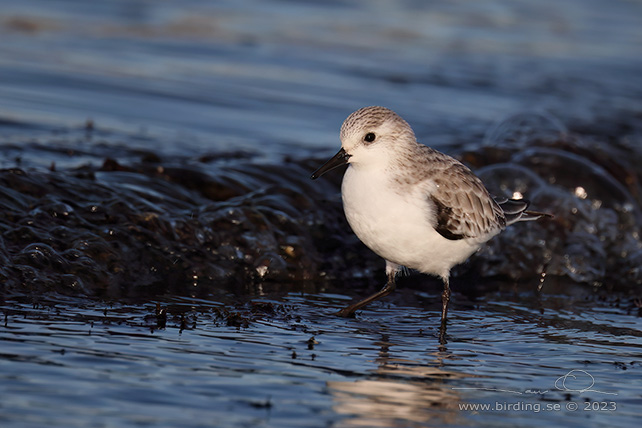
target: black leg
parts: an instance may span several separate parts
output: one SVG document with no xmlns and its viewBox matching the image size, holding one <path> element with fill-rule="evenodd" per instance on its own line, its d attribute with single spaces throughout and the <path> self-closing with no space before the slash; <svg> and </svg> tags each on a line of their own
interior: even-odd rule
<svg viewBox="0 0 642 428">
<path fill-rule="evenodd" d="M 386 296 L 393 292 L 396 287 L 395 278 L 395 273 L 393 273 L 388 275 L 388 281 L 384 287 L 379 291 L 368 297 L 337 312 L 335 315 L 343 317 L 353 317 L 355 312 L 373 301 Z"/>
<path fill-rule="evenodd" d="M 451 293 L 449 285 L 449 278 L 445 277 L 447 278 L 443 278 L 444 285 L 444 289 L 442 293 L 442 309 L 440 331 L 439 340 L 442 345 L 446 343 L 446 339 L 445 338 L 446 334 L 447 316 L 448 306 L 450 298 Z"/>
</svg>

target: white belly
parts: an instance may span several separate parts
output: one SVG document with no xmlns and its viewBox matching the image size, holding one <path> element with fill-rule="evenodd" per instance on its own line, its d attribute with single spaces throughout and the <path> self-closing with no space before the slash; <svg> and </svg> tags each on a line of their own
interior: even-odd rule
<svg viewBox="0 0 642 428">
<path fill-rule="evenodd" d="M 433 222 L 435 217 L 425 189 L 415 188 L 416 194 L 409 193 L 401 195 L 386 181 L 386 176 L 379 171 L 356 170 L 351 165 L 345 173 L 342 185 L 342 195 L 345 214 L 351 227 L 360 240 L 377 254 L 388 261 L 427 273 L 447 277 L 451 268 L 465 260 L 480 247 L 479 243 L 464 239 L 458 240 L 449 240 L 440 235 L 434 228 Z"/>
</svg>

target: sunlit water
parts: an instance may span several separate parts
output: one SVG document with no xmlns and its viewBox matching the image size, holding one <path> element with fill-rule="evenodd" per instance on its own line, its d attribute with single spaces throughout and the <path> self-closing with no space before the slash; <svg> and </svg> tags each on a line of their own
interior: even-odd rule
<svg viewBox="0 0 642 428">
<path fill-rule="evenodd" d="M 0 418 L 4 426 L 289 426 L 293 427 L 340 426 L 540 426 L 544 422 L 569 426 L 634 425 L 639 417 L 642 334 L 639 318 L 611 302 L 574 300 L 572 296 L 542 296 L 505 293 L 484 298 L 469 309 L 456 304 L 450 319 L 449 343 L 441 347 L 437 339 L 438 310 L 378 303 L 355 320 L 344 321 L 331 315 L 332 309 L 346 301 L 330 295 L 289 295 L 277 300 L 255 299 L 232 310 L 234 316 L 222 312 L 222 303 L 180 299 L 161 303 L 169 308 L 165 327 L 159 327 L 155 305 L 104 304 L 70 300 L 44 306 L 8 303 L 0 307 L 5 319 L 0 331 L 2 345 Z M 490 405 L 475 410 L 467 405 Z"/>
<path fill-rule="evenodd" d="M 0 423 L 3 427 L 254 426 L 293 427 L 512 426 L 638 426 L 642 411 L 642 327 L 639 292 L 641 251 L 602 253 L 604 239 L 622 240 L 634 250 L 640 239 L 594 204 L 608 202 L 635 220 L 637 213 L 642 89 L 642 5 L 634 1 L 504 2 L 300 2 L 277 1 L 215 2 L 193 0 L 180 2 L 28 0 L 0 2 L 0 167 L 26 169 L 27 176 L 2 171 L 3 186 L 2 274 L 18 277 L 12 245 L 32 240 L 35 246 L 17 249 L 23 265 L 36 266 L 51 287 L 59 254 L 43 246 L 74 232 L 89 243 L 110 242 L 110 233 L 127 230 L 128 222 L 91 230 L 96 240 L 87 239 L 81 226 L 106 212 L 141 217 L 140 230 L 149 222 L 162 232 L 182 224 L 185 235 L 170 240 L 159 232 L 149 238 L 150 252 L 170 247 L 187 271 L 208 265 L 193 248 L 217 240 L 197 233 L 222 216 L 217 190 L 241 189 L 231 206 L 254 226 L 241 236 L 247 246 L 265 244 L 256 234 L 268 228 L 245 214 L 258 205 L 268 224 L 287 228 L 285 254 L 301 258 L 296 234 L 305 232 L 291 207 L 331 195 L 329 182 L 301 185 L 314 164 L 289 163 L 283 159 L 323 158 L 338 149 L 338 128 L 347 114 L 364 105 L 383 104 L 398 111 L 411 123 L 421 141 L 445 150 L 466 151 L 470 163 L 506 162 L 493 123 L 524 112 L 547 120 L 534 123 L 535 133 L 598 135 L 601 149 L 614 141 L 612 152 L 592 152 L 593 145 L 536 148 L 516 137 L 512 165 L 483 169 L 484 180 L 502 186 L 501 174 L 518 165 L 542 173 L 534 187 L 559 184 L 554 200 L 558 222 L 508 232 L 476 260 L 484 272 L 507 272 L 500 256 L 508 241 L 536 240 L 539 226 L 551 243 L 565 224 L 566 210 L 579 212 L 584 230 L 573 257 L 548 265 L 586 285 L 550 279 L 487 287 L 455 282 L 446 345 L 438 343 L 439 287 L 427 280 L 421 287 L 402 282 L 399 291 L 347 321 L 331 315 L 335 310 L 378 287 L 381 263 L 345 232 L 345 248 L 333 252 L 350 258 L 352 267 L 327 261 L 346 276 L 335 282 L 288 273 L 288 266 L 259 265 L 255 272 L 280 272 L 270 282 L 220 286 L 229 270 L 216 277 L 193 273 L 184 284 L 168 284 L 146 299 L 79 297 L 126 268 L 128 260 L 100 264 L 103 276 L 81 289 L 72 279 L 61 294 L 40 295 L 43 283 L 25 282 L 22 290 L 0 284 Z M 209 179 L 210 192 L 180 186 L 188 172 Z M 123 288 L 143 276 L 141 262 L 124 273 Z M 157 159 L 177 169 L 153 174 Z M 598 181 L 577 183 L 584 168 Z M 229 264 L 255 263 L 232 253 Z M 120 238 L 122 254 L 136 242 Z M 610 267 L 618 265 L 617 277 L 609 278 Z M 255 194 L 246 190 L 258 182 L 261 187 Z M 38 219 L 49 229 L 32 229 Z M 101 203 L 85 200 L 93 191 Z M 116 160 L 97 172 L 107 158 Z M 96 255 L 112 254 L 97 246 Z"/>
</svg>

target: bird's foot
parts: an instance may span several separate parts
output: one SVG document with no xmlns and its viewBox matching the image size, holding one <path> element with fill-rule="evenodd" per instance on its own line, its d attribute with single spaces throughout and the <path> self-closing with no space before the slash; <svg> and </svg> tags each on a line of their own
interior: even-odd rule
<svg viewBox="0 0 642 428">
<path fill-rule="evenodd" d="M 380 291 L 366 298 L 335 313 L 336 316 L 344 317 L 349 318 L 353 318 L 356 311 L 360 309 L 373 301 L 386 296 L 392 292 L 396 288 L 394 281 L 389 281 Z"/>
<path fill-rule="evenodd" d="M 355 318 L 356 309 L 351 306 L 344 308 L 332 314 L 339 317 L 348 318 Z"/>
</svg>

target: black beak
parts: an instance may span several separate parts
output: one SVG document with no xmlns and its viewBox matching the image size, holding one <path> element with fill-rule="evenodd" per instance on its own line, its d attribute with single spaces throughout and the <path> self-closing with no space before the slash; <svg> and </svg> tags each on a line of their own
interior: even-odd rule
<svg viewBox="0 0 642 428">
<path fill-rule="evenodd" d="M 327 172 L 333 169 L 343 165 L 347 164 L 349 159 L 351 155 L 345 152 L 345 151 L 342 147 L 336 155 L 335 155 L 314 172 L 312 174 L 310 178 L 314 180 L 318 178 Z"/>
</svg>

